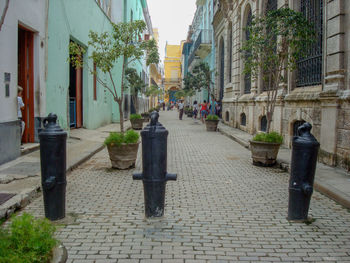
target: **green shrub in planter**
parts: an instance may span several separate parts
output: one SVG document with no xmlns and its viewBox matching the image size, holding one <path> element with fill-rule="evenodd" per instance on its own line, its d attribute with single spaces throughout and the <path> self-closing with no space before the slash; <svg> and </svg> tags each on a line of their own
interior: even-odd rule
<svg viewBox="0 0 350 263">
<path fill-rule="evenodd" d="M 130 116 L 130 120 L 141 119 L 142 118 L 140 114 L 131 114 Z"/>
<path fill-rule="evenodd" d="M 36 219 L 31 215 L 25 213 L 21 216 L 15 217 L 10 225 L 9 230 L 0 228 L 0 263 L 34 263 L 49 262 L 52 256 L 53 248 L 59 243 L 53 236 L 56 228 L 46 219 Z"/>
<path fill-rule="evenodd" d="M 217 115 L 213 115 L 211 114 L 207 116 L 206 120 L 210 120 L 208 121 L 215 120 L 219 120 L 219 117 Z"/>
<path fill-rule="evenodd" d="M 253 141 L 268 142 L 273 143 L 277 143 L 281 144 L 283 141 L 283 136 L 276 132 L 271 132 L 269 133 L 259 133 L 254 136 Z"/>
<path fill-rule="evenodd" d="M 139 134 L 133 130 L 128 130 L 128 131 L 124 133 L 116 132 L 111 132 L 109 136 L 105 139 L 104 143 L 106 146 L 109 145 L 115 145 L 120 146 L 122 143 L 129 144 L 137 143 L 139 139 Z"/>
</svg>

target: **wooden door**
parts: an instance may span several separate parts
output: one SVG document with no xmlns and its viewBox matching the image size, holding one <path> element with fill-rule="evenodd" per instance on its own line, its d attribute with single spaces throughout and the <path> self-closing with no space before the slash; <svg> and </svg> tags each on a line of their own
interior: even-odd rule
<svg viewBox="0 0 350 263">
<path fill-rule="evenodd" d="M 83 119 L 82 108 L 83 107 L 82 98 L 83 94 L 82 93 L 82 68 L 77 68 L 76 71 L 76 128 L 81 128 L 82 126 Z"/>
<path fill-rule="evenodd" d="M 34 34 L 31 32 L 21 27 L 18 30 L 18 85 L 23 88 L 23 101 L 25 105 L 25 108 L 22 112 L 22 117 L 25 124 L 25 128 L 24 133 L 22 138 L 22 142 L 28 143 L 29 142 L 34 142 L 34 129 L 35 125 L 34 120 L 34 56 L 33 52 L 34 38 Z"/>
</svg>

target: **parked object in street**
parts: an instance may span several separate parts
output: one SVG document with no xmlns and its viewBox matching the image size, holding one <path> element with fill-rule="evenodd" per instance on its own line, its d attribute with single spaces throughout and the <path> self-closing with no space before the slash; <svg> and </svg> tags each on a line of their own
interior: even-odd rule
<svg viewBox="0 0 350 263">
<path fill-rule="evenodd" d="M 313 186 L 316 167 L 318 151 L 320 146 L 319 142 L 315 138 L 310 132 L 313 126 L 309 123 L 305 123 L 298 128 L 298 136 L 293 137 L 292 149 L 291 172 L 289 186 L 289 191 L 288 220 L 303 222 L 308 220 L 308 213 L 311 196 L 313 192 Z"/>
<path fill-rule="evenodd" d="M 61 129 L 61 127 L 56 123 L 58 115 L 50 113 L 43 121 L 44 129 L 39 133 L 40 145 L 41 176 L 45 211 L 45 217 L 51 220 L 58 220 L 65 217 L 65 210 L 66 178 L 66 145 L 67 133 Z"/>
<path fill-rule="evenodd" d="M 217 128 L 219 120 L 218 116 L 214 115 L 208 115 L 206 119 L 205 120 L 206 127 L 207 131 L 217 131 Z"/>
<path fill-rule="evenodd" d="M 141 115 L 144 122 L 149 122 L 150 118 L 150 113 L 144 112 L 146 113 L 142 113 Z"/>
<path fill-rule="evenodd" d="M 116 132 L 112 132 L 106 139 L 104 143 L 107 147 L 112 165 L 112 168 L 121 169 L 128 169 L 134 167 L 136 162 L 138 149 L 139 145 L 139 134 L 133 130 L 130 130 L 124 133 Z"/>
<path fill-rule="evenodd" d="M 277 157 L 280 146 L 283 141 L 283 136 L 276 132 L 271 132 L 269 133 L 260 133 L 255 136 L 250 142 L 250 148 L 252 155 L 253 165 L 262 166 L 273 166 L 276 162 Z"/>
<path fill-rule="evenodd" d="M 143 124 L 144 120 L 142 118 L 140 114 L 131 114 L 130 116 L 130 120 L 132 127 L 132 129 L 137 130 L 142 130 L 143 126 Z"/>
<path fill-rule="evenodd" d="M 142 139 L 142 149 L 143 171 L 142 173 L 133 175 L 133 180 L 143 180 L 145 208 L 145 214 L 146 218 L 158 217 L 162 217 L 164 213 L 165 194 L 166 184 L 167 180 L 177 180 L 177 174 L 167 174 L 167 142 L 168 132 L 158 121 L 159 115 L 156 111 L 151 114 L 151 123 L 145 127 L 141 133 Z"/>
</svg>

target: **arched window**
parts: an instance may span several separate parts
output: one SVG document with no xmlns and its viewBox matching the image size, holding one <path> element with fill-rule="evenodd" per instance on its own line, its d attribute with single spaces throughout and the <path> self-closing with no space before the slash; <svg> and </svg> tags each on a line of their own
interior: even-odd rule
<svg viewBox="0 0 350 263">
<path fill-rule="evenodd" d="M 277 6 L 278 6 L 277 0 L 267 0 L 265 10 L 265 15 L 267 15 L 270 11 L 277 10 Z M 264 74 L 263 85 L 263 91 L 266 91 L 270 89 L 272 87 L 268 87 L 271 85 L 270 84 L 268 80 L 268 76 L 269 72 L 268 71 L 264 71 L 263 74 Z M 277 44 L 275 48 L 276 50 L 277 48 Z M 275 38 L 276 40 L 278 39 L 276 38 Z"/>
<path fill-rule="evenodd" d="M 249 94 L 251 90 L 251 74 L 245 74 L 244 79 L 244 92 L 245 94 Z M 249 8 L 246 19 L 245 28 L 249 27 L 252 23 L 252 13 L 250 7 L 247 8 Z M 249 40 L 250 38 L 250 34 L 248 30 L 246 28 L 245 30 L 245 34 L 244 32 L 245 40 Z M 248 53 L 246 53 L 245 56 L 246 59 L 249 58 L 250 54 Z"/>
<path fill-rule="evenodd" d="M 296 82 L 297 87 L 316 85 L 321 84 L 322 72 L 322 65 L 323 43 L 323 0 L 301 0 L 301 11 L 308 20 L 314 25 L 314 29 L 316 33 L 316 41 L 309 49 L 308 55 L 302 59 L 298 61 L 297 66 L 297 77 Z"/>
<path fill-rule="evenodd" d="M 240 125 L 245 126 L 246 126 L 246 117 L 245 113 L 242 113 L 240 116 Z"/>
<path fill-rule="evenodd" d="M 303 120 L 298 120 L 294 122 L 293 125 L 293 136 L 299 136 L 298 132 L 298 128 L 303 124 L 306 122 Z"/>
<path fill-rule="evenodd" d="M 230 22 L 229 25 L 229 32 L 228 36 L 229 36 L 227 43 L 228 47 L 229 59 L 229 64 L 228 77 L 228 81 L 231 82 L 232 82 L 232 43 L 233 45 L 232 38 L 232 22 Z"/>
<path fill-rule="evenodd" d="M 228 122 L 229 122 L 229 113 L 230 112 L 226 111 L 225 116 L 225 121 Z"/>
<path fill-rule="evenodd" d="M 222 101 L 224 93 L 224 76 L 225 58 L 224 42 L 223 38 L 221 38 L 219 51 L 220 55 L 219 57 L 220 59 L 220 86 L 219 101 Z"/>
<path fill-rule="evenodd" d="M 264 132 L 268 131 L 267 130 L 267 120 L 266 116 L 262 116 L 260 122 L 260 130 Z"/>
</svg>

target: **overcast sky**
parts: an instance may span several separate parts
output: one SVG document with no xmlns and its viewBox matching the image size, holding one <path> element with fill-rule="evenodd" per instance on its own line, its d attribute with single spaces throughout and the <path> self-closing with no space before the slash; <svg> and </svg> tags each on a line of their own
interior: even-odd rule
<svg viewBox="0 0 350 263">
<path fill-rule="evenodd" d="M 149 12 L 151 17 L 153 27 L 159 29 L 159 35 L 160 39 L 159 44 L 159 51 L 162 61 L 164 61 L 165 51 L 165 47 L 166 43 L 171 44 L 179 45 L 181 41 L 186 39 L 188 30 L 188 26 L 192 23 L 192 21 L 196 8 L 195 0 L 147 0 Z"/>
</svg>

